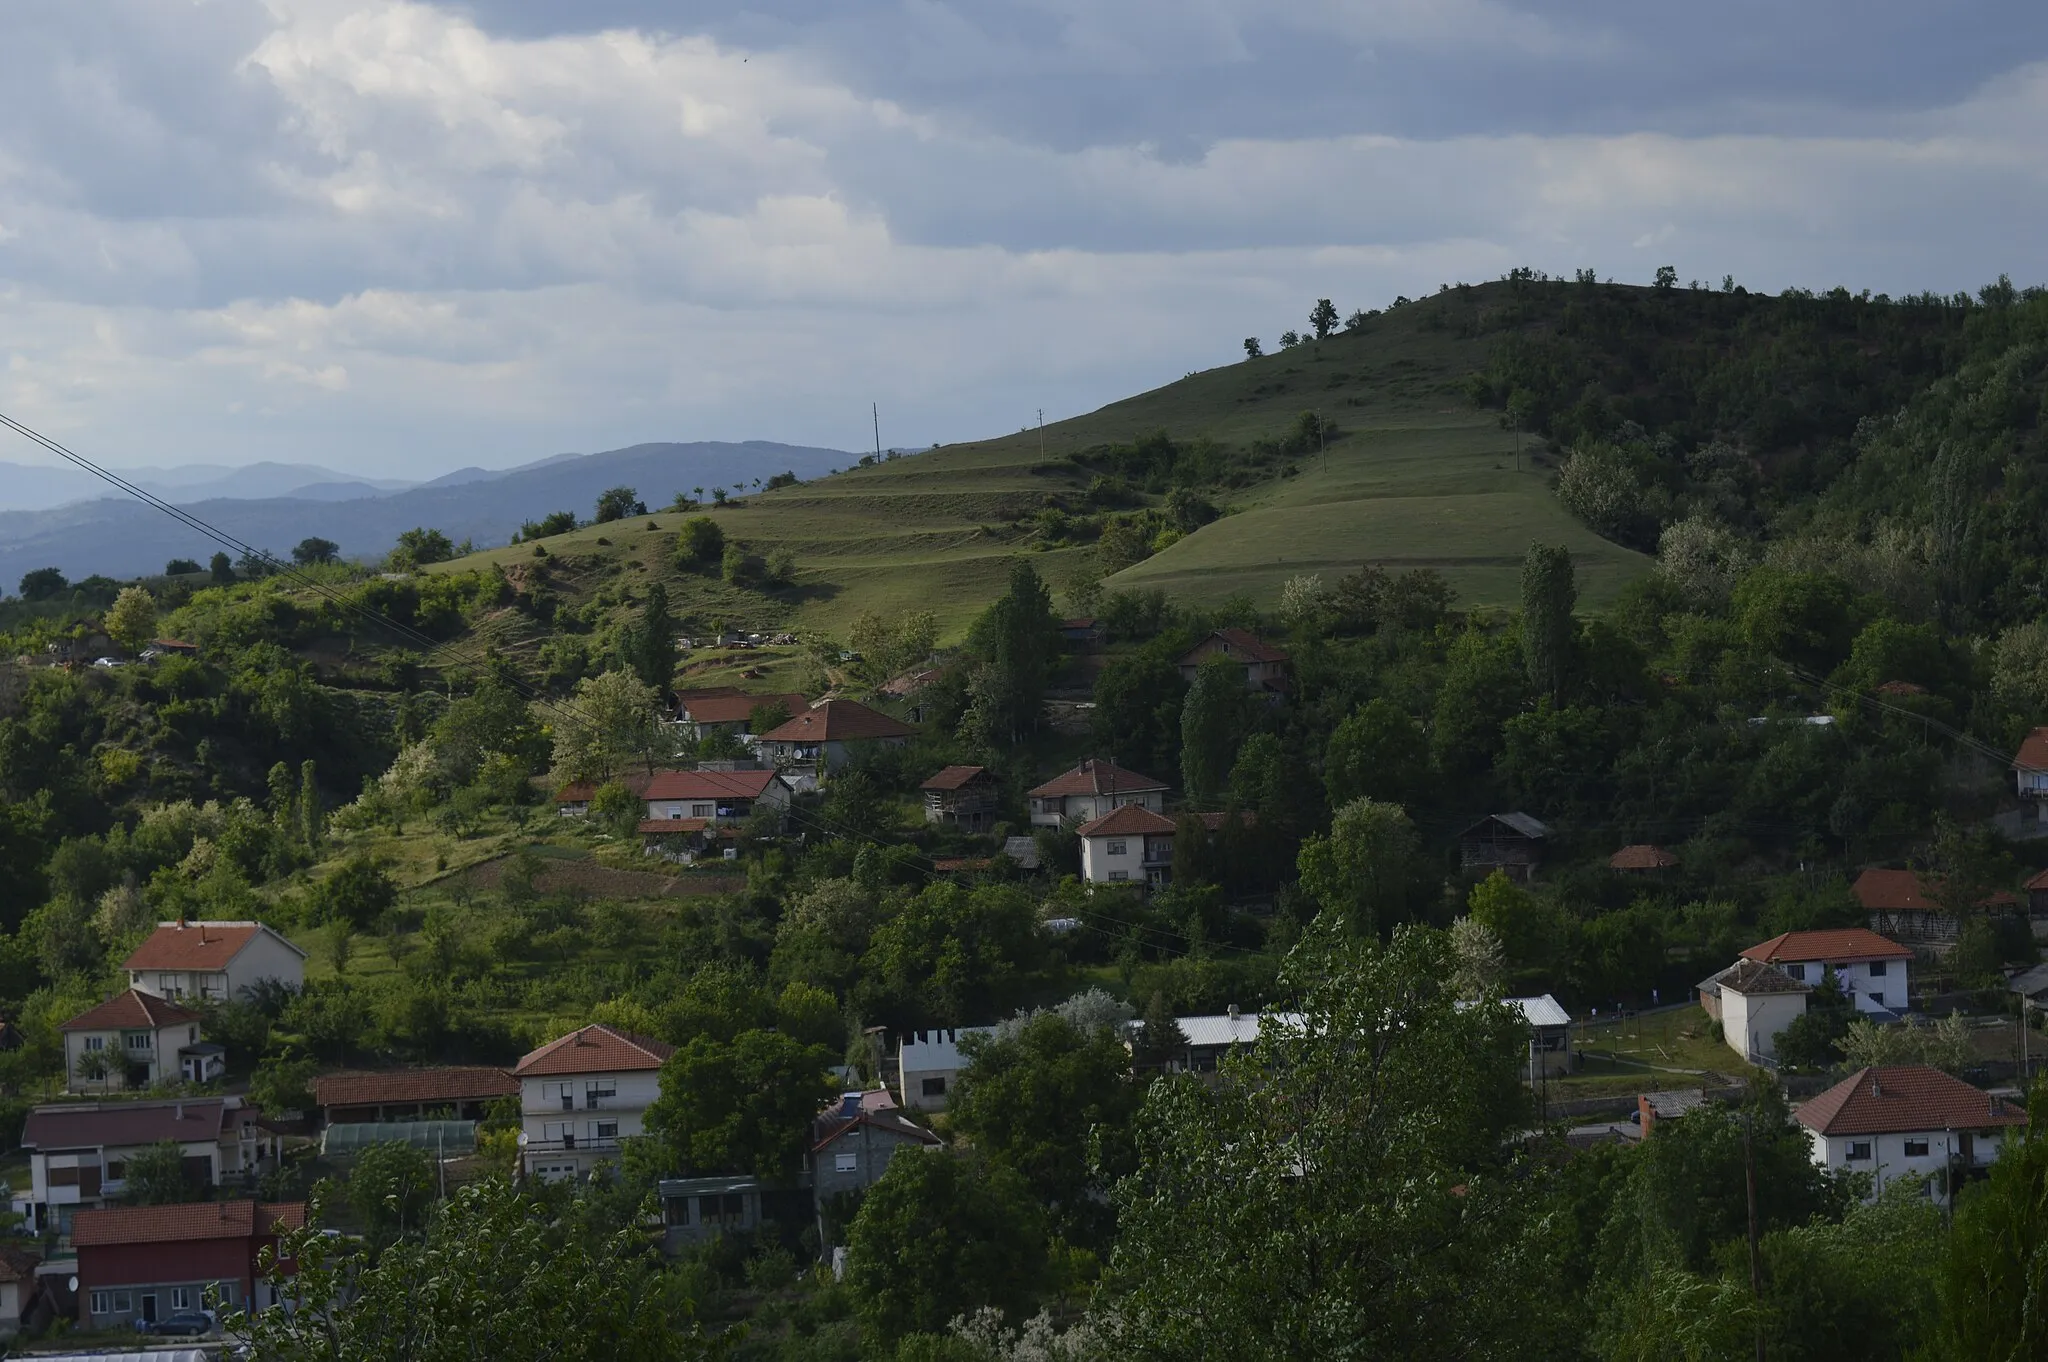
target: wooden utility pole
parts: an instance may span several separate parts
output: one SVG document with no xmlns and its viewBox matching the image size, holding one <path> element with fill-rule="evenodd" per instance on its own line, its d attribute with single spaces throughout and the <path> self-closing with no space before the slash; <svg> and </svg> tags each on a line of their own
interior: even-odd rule
<svg viewBox="0 0 2048 1362">
<path fill-rule="evenodd" d="M 1043 462 L 1045 455 L 1044 424 L 1043 408 L 1039 408 L 1038 413 L 1039 443 L 1041 460 Z"/>
<path fill-rule="evenodd" d="M 881 462 L 882 458 L 879 436 L 878 404 L 871 403 L 871 413 L 874 425 L 875 457 L 877 463 Z"/>
<path fill-rule="evenodd" d="M 1756 1362 L 1766 1362 L 1766 1349 L 1762 1313 L 1760 1250 L 1756 1195 L 1756 1183 L 1752 1141 L 1753 1111 L 1744 1110 L 1743 1146 L 1746 1190 L 1748 1253 L 1753 1300 L 1758 1311 L 1754 1336 Z"/>
</svg>

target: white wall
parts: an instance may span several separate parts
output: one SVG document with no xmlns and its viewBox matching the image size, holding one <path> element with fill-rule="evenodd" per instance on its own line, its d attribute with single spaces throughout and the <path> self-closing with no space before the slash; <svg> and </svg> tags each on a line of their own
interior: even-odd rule
<svg viewBox="0 0 2048 1362">
<path fill-rule="evenodd" d="M 1142 833 L 1119 837 L 1089 837 L 1082 839 L 1082 859 L 1083 879 L 1092 883 L 1128 882 L 1140 886 L 1145 885 L 1144 852 L 1146 838 Z M 1122 854 L 1111 854 L 1111 848 L 1117 845 L 1124 847 Z M 1115 879 L 1118 874 L 1123 876 L 1122 880 Z"/>
<path fill-rule="evenodd" d="M 576 1164 L 579 1173 L 602 1161 L 618 1159 L 618 1141 L 644 1133 L 644 1111 L 659 1097 L 659 1073 L 650 1069 L 619 1073 L 565 1075 L 525 1078 L 521 1083 L 522 1130 L 530 1140 L 523 1155 L 527 1171 L 532 1172 L 539 1166 Z M 616 1086 L 616 1094 L 602 1099 L 596 1109 L 589 1106 L 588 1095 L 593 1085 L 607 1082 Z M 577 1137 L 575 1150 L 560 1149 L 560 1140 L 565 1131 Z M 600 1123 L 617 1123 L 616 1135 L 599 1136 L 596 1129 Z M 573 1110 L 563 1110 L 562 1097 L 565 1092 L 572 1098 Z"/>
<path fill-rule="evenodd" d="M 1832 967 L 1840 985 L 1850 995 L 1858 1011 L 1871 1011 L 1881 1007 L 1896 1012 L 1907 1007 L 1910 994 L 1909 960 L 1883 961 L 1822 962 L 1818 961 L 1790 963 L 1777 966 L 1792 977 L 1812 986 L 1818 986 L 1827 968 Z"/>
<path fill-rule="evenodd" d="M 227 972 L 230 999 L 238 998 L 242 988 L 265 979 L 276 979 L 295 986 L 302 986 L 304 982 L 304 958 L 268 930 L 258 932 L 229 964 Z"/>
<path fill-rule="evenodd" d="M 1760 1058 L 1776 1058 L 1776 1036 L 1805 1012 L 1805 994 L 1741 994 L 1725 987 L 1722 991 L 1724 1036 L 1731 1047 L 1747 1061 L 1754 1062 Z"/>
<path fill-rule="evenodd" d="M 1941 1131 L 1913 1132 L 1831 1137 L 1809 1130 L 1808 1137 L 1815 1164 L 1832 1170 L 1872 1174 L 1872 1185 L 1869 1198 L 1873 1200 L 1885 1185 L 1902 1177 L 1921 1182 L 1947 1167 L 1952 1153 L 1960 1149 L 1958 1132 Z M 1971 1166 L 1984 1167 L 1995 1161 L 2004 1133 L 1975 1134 L 1972 1143 Z M 1871 1158 L 1849 1159 L 1852 1145 L 1869 1144 Z M 1908 1155 L 1905 1145 L 1916 1140 L 1926 1144 L 1925 1154 Z M 1939 1188 L 1931 1188 L 1930 1193 L 1938 1202 L 1945 1199 Z"/>
</svg>

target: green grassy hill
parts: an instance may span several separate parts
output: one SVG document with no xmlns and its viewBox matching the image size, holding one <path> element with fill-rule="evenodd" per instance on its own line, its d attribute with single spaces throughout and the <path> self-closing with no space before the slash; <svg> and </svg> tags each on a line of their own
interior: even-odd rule
<svg viewBox="0 0 2048 1362">
<path fill-rule="evenodd" d="M 1649 560 L 1596 537 L 1568 517 L 1549 490 L 1549 474 L 1527 460 L 1515 471 L 1515 437 L 1466 398 L 1463 379 L 1484 365 L 1490 341 L 1456 335 L 1439 300 L 1429 300 L 1370 319 L 1360 330 L 1206 372 L 1048 427 L 896 458 L 705 512 L 754 553 L 792 552 L 798 563 L 797 588 L 781 593 L 744 592 L 673 568 L 667 551 L 681 512 L 585 528 L 546 540 L 548 584 L 569 597 L 610 591 L 624 600 L 657 576 L 667 583 L 676 612 L 758 628 L 796 628 L 840 637 L 859 612 L 932 608 L 952 637 L 1001 589 L 1009 559 L 1030 552 L 1055 583 L 1088 547 L 1047 547 L 1030 519 L 1053 498 L 1075 498 L 1092 476 L 1065 456 L 1165 430 L 1177 441 L 1209 440 L 1230 451 L 1284 436 L 1309 409 L 1337 426 L 1327 451 L 1284 461 L 1267 480 L 1214 495 L 1233 512 L 1110 579 L 1109 588 L 1160 588 L 1179 598 L 1210 602 L 1241 591 L 1270 606 L 1287 578 L 1302 571 L 1337 575 L 1368 562 L 1437 568 L 1468 605 L 1506 605 L 1515 599 L 1520 559 L 1532 540 L 1566 543 L 1579 560 L 1585 602 L 1597 608 Z M 454 570 L 496 560 L 519 576 L 534 571 L 533 547 L 519 544 L 444 565 Z"/>
</svg>

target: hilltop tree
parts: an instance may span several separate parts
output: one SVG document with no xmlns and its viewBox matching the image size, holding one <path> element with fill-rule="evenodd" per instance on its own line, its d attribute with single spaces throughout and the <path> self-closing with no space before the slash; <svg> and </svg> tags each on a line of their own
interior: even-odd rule
<svg viewBox="0 0 2048 1362">
<path fill-rule="evenodd" d="M 291 558 L 300 565 L 324 564 L 336 562 L 340 547 L 332 541 L 316 536 L 305 538 L 291 550 Z"/>
<path fill-rule="evenodd" d="M 969 633 L 969 647 L 982 661 L 970 681 L 970 725 L 987 742 L 1015 742 L 1038 727 L 1046 687 L 1062 643 L 1049 591 L 1030 562 L 1020 559 L 1013 563 L 1007 593 L 979 616 Z"/>
<path fill-rule="evenodd" d="M 659 693 L 666 693 L 673 681 L 675 672 L 677 626 L 671 614 L 665 586 L 657 581 L 651 586 L 639 621 L 621 632 L 618 644 L 619 659 L 645 684 Z"/>
<path fill-rule="evenodd" d="M 209 566 L 209 570 L 212 581 L 216 584 L 232 583 L 235 579 L 232 561 L 225 551 L 217 551 L 212 556 Z"/>
<path fill-rule="evenodd" d="M 1670 265 L 1663 265 L 1656 269 L 1654 279 L 1654 287 L 1663 290 L 1675 288 L 1678 278 L 1676 268 Z"/>
<path fill-rule="evenodd" d="M 1309 315 L 1309 322 L 1317 340 L 1326 339 L 1336 328 L 1339 322 L 1339 315 L 1330 298 L 1321 298 L 1317 302 Z"/>
<path fill-rule="evenodd" d="M 722 565 L 725 543 L 724 532 L 717 522 L 708 516 L 697 516 L 684 521 L 677 535 L 676 552 L 678 564 L 686 570 L 698 571 Z"/>
<path fill-rule="evenodd" d="M 1283 332 L 1279 338 L 1279 342 L 1282 348 L 1292 348 L 1300 344 L 1302 339 L 1300 335 L 1294 330 L 1290 329 Z"/>
<path fill-rule="evenodd" d="M 1345 320 L 1345 330 L 1353 332 L 1361 330 L 1371 318 L 1364 309 L 1355 309 Z"/>
<path fill-rule="evenodd" d="M 632 487 L 619 486 L 608 489 L 599 495 L 595 509 L 595 522 L 600 524 L 616 521 L 631 515 L 646 515 L 646 507 Z"/>
<path fill-rule="evenodd" d="M 110 638 L 129 652 L 138 652 L 154 638 L 157 621 L 157 606 L 154 598 L 146 589 L 139 586 L 130 586 L 122 590 L 105 616 L 104 625 Z"/>
<path fill-rule="evenodd" d="M 1262 346 L 1257 337 L 1246 337 L 1242 343 L 1248 360 L 1260 358 L 1263 354 Z"/>
<path fill-rule="evenodd" d="M 196 561 L 188 558 L 172 558 L 166 562 L 164 571 L 166 576 L 176 576 L 190 574 L 197 574 L 203 570 Z"/>
<path fill-rule="evenodd" d="M 577 523 L 574 513 L 569 511 L 556 511 L 546 515 L 539 522 L 531 521 L 523 522 L 519 536 L 520 542 L 529 542 L 565 533 L 575 529 Z"/>
<path fill-rule="evenodd" d="M 417 527 L 399 534 L 396 546 L 389 558 L 396 571 L 446 561 L 454 556 L 454 546 L 446 534 L 438 529 Z"/>
<path fill-rule="evenodd" d="M 1574 568 L 1567 548 L 1533 543 L 1526 554 L 1522 575 L 1522 650 L 1525 671 L 1532 687 L 1540 694 L 1558 698 L 1567 686 L 1575 631 L 1573 612 L 1577 597 Z"/>
</svg>

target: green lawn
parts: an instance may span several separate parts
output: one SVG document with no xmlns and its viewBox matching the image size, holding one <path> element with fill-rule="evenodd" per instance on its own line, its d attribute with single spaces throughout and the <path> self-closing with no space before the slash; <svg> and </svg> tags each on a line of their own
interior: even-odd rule
<svg viewBox="0 0 2048 1362">
<path fill-rule="evenodd" d="M 1719 1038 L 1718 1027 L 1696 1004 L 1622 1021 L 1608 1021 L 1582 1028 L 1574 1039 L 1590 1070 L 1598 1063 L 1614 1063 L 1617 1069 L 1636 1064 L 1662 1070 L 1705 1071 L 1742 1078 L 1756 1071 Z M 1659 1081 L 1656 1087 L 1693 1086 L 1697 1084 Z"/>
<path fill-rule="evenodd" d="M 1237 511 L 1110 580 L 1111 587 L 1162 588 L 1187 600 L 1213 602 L 1243 590 L 1270 607 L 1287 577 L 1310 570 L 1331 578 L 1366 562 L 1437 568 L 1469 605 L 1499 606 L 1517 599 L 1520 560 L 1532 540 L 1567 544 L 1580 567 L 1582 603 L 1598 610 L 1649 561 L 1591 535 L 1561 510 L 1545 472 L 1515 461 L 1515 437 L 1462 396 L 1461 379 L 1484 364 L 1488 344 L 1435 328 L 1426 303 L 1375 318 L 1359 331 L 1203 372 L 1045 428 L 934 449 L 704 511 L 734 540 L 765 556 L 787 550 L 797 560 L 796 588 L 773 596 L 677 569 L 667 558 L 682 512 L 590 526 L 547 540 L 547 560 L 525 545 L 488 550 L 434 570 L 493 563 L 577 601 L 600 589 L 634 600 L 657 578 L 667 584 L 675 610 L 757 629 L 791 628 L 842 638 L 859 613 L 932 609 L 949 641 L 1003 588 L 1012 559 L 1026 553 L 1055 584 L 1089 547 L 1046 547 L 1023 522 L 1056 495 L 1073 504 L 1089 475 L 1062 461 L 1067 454 L 1163 430 L 1179 440 L 1210 439 L 1230 449 L 1289 434 L 1303 411 L 1317 411 L 1337 427 L 1327 451 L 1302 455 L 1268 482 L 1220 494 Z M 515 651 L 535 646 L 543 631 L 509 610 L 482 630 L 490 643 Z"/>
</svg>

